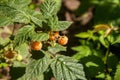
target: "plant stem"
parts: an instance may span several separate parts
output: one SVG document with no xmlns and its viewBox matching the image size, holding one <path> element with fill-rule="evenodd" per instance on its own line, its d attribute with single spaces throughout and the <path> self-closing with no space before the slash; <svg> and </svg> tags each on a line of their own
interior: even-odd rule
<svg viewBox="0 0 120 80">
<path fill-rule="evenodd" d="M 107 62 L 107 60 L 109 53 L 109 48 L 108 48 L 105 55 L 104 60 L 104 64 L 108 63 Z"/>
<path fill-rule="evenodd" d="M 105 55 L 104 59 L 105 69 L 105 80 L 107 77 L 108 72 L 109 74 L 107 63 L 108 56 L 110 51 L 109 48 L 108 48 Z"/>
<path fill-rule="evenodd" d="M 12 32 L 12 36 L 13 35 L 15 30 L 16 24 L 15 22 L 14 24 Z"/>
</svg>

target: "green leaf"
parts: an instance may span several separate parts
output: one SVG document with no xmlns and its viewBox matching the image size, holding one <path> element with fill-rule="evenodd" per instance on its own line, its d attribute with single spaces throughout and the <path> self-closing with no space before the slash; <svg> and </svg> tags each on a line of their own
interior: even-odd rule
<svg viewBox="0 0 120 80">
<path fill-rule="evenodd" d="M 41 32 L 43 33 L 37 33 L 33 35 L 36 35 L 32 37 L 32 40 L 35 41 L 45 41 L 49 39 L 49 34 L 45 33 Z"/>
<path fill-rule="evenodd" d="M 4 45 L 3 46 L 7 45 L 10 41 L 10 39 L 9 38 L 3 39 L 1 36 L 0 38 L 0 45 Z"/>
<path fill-rule="evenodd" d="M 107 66 L 113 70 L 114 72 L 116 69 L 116 67 L 119 62 L 119 61 L 116 55 L 115 55 L 111 53 L 110 55 L 109 53 L 109 55 L 106 62 L 107 62 Z"/>
<path fill-rule="evenodd" d="M 112 44 L 114 44 L 114 42 L 116 39 L 115 40 L 116 36 L 117 36 L 118 39 L 118 36 L 116 35 L 114 35 L 111 34 L 107 36 L 108 41 Z"/>
<path fill-rule="evenodd" d="M 109 23 L 107 24 L 112 23 L 116 24 L 114 25 L 119 25 L 120 23 L 116 22 L 120 19 L 120 12 L 118 10 L 120 9 L 119 4 L 120 3 L 116 4 L 116 2 L 110 1 L 104 1 L 102 2 L 103 4 L 102 5 L 98 5 L 96 8 L 95 12 L 94 21 L 96 23 Z M 104 18 L 104 19 L 101 18 L 105 17 Z M 115 1 L 116 0 L 114 0 L 114 1 Z M 104 13 L 104 11 L 105 11 L 105 12 Z M 113 14 L 113 12 L 114 12 L 114 13 Z M 116 16 L 113 16 L 114 15 Z M 110 16 L 111 16 L 111 17 L 110 18 Z"/>
<path fill-rule="evenodd" d="M 31 59 L 26 68 L 26 70 L 25 77 L 26 75 L 25 80 L 33 80 L 42 74 L 46 71 L 51 61 L 50 60 L 50 56 L 49 55 L 45 55 L 42 59 L 36 60 L 35 59 Z M 46 52 L 45 54 L 47 54 Z"/>
<path fill-rule="evenodd" d="M 12 21 L 9 17 L 0 15 L 0 27 L 2 27 L 6 25 L 8 25 L 12 23 Z"/>
<path fill-rule="evenodd" d="M 44 77 L 44 75 L 42 73 L 41 75 L 35 78 L 34 79 L 35 80 L 45 80 Z M 26 77 L 26 75 L 23 75 L 23 76 L 17 79 L 18 80 L 28 80 Z M 31 79 L 30 78 L 30 80 L 31 80 Z M 33 79 L 32 79 L 32 80 L 33 80 Z"/>
<path fill-rule="evenodd" d="M 28 48 L 29 50 L 29 46 L 25 43 L 22 44 L 21 43 L 19 47 L 18 45 L 15 49 L 17 52 L 18 50 L 18 52 L 22 57 L 23 59 L 26 58 L 26 57 L 29 53 Z"/>
<path fill-rule="evenodd" d="M 119 4 L 120 2 L 119 0 L 115 0 L 111 1 L 112 0 L 105 0 L 107 1 L 103 1 L 105 2 L 117 4 Z"/>
<path fill-rule="evenodd" d="M 61 31 L 67 29 L 69 27 L 71 27 L 69 26 L 73 23 L 66 21 L 59 21 L 58 23 L 58 27 L 56 27 L 55 31 Z"/>
<path fill-rule="evenodd" d="M 57 54 L 55 53 L 62 51 L 66 51 L 66 47 L 64 47 L 58 44 L 54 45 L 56 46 L 50 46 L 48 47 L 48 51 L 53 54 Z"/>
<path fill-rule="evenodd" d="M 48 24 L 51 30 L 54 31 L 61 31 L 67 29 L 69 26 L 70 28 L 71 22 L 65 21 L 58 21 L 58 18 L 55 14 L 54 16 L 50 17 L 48 21 Z"/>
<path fill-rule="evenodd" d="M 0 19 L 1 21 L 0 21 L 1 23 L 0 23 L 0 28 L 1 26 L 4 26 L 9 24 L 12 23 L 14 20 L 13 20 L 16 17 L 17 11 L 15 11 L 15 9 L 12 8 L 7 6 L 0 5 Z M 10 12 L 8 13 L 8 11 Z M 4 18 L 6 18 L 4 19 Z M 5 20 L 6 19 L 6 20 Z"/>
<path fill-rule="evenodd" d="M 1 0 L 0 3 L 0 27 L 11 24 L 14 22 L 26 23 L 30 22 L 30 19 L 28 13 L 26 11 L 28 10 L 27 5 L 32 1 L 30 0 L 8 0 L 4 1 L 6 0 Z"/>
<path fill-rule="evenodd" d="M 53 16 L 49 18 L 47 22 L 48 22 L 48 26 L 50 27 L 51 31 L 56 31 L 56 29 L 58 26 L 58 19 L 57 15 L 53 15 Z"/>
<path fill-rule="evenodd" d="M 52 0 L 56 2 L 57 7 L 57 11 L 59 11 L 61 7 L 62 4 L 62 0 Z"/>
<path fill-rule="evenodd" d="M 26 67 L 26 63 L 17 61 L 14 61 L 13 63 L 13 67 Z"/>
<path fill-rule="evenodd" d="M 28 8 L 26 7 L 24 8 L 21 9 L 23 10 L 16 10 L 17 12 L 16 11 L 16 16 L 14 18 L 14 22 L 25 23 L 25 24 L 30 23 L 30 14 L 28 12 Z"/>
<path fill-rule="evenodd" d="M 90 37 L 90 34 L 86 32 L 81 32 L 83 33 L 80 33 L 74 36 L 82 38 L 86 38 Z"/>
<path fill-rule="evenodd" d="M 120 43 L 120 35 L 118 35 L 116 39 L 112 44 Z"/>
<path fill-rule="evenodd" d="M 99 38 L 100 43 L 105 47 L 108 48 L 109 45 L 107 41 L 106 41 L 104 36 L 102 34 Z"/>
<path fill-rule="evenodd" d="M 53 15 L 57 14 L 58 9 L 57 11 L 57 5 L 56 1 L 50 0 L 46 0 L 40 5 L 40 9 L 45 18 L 48 18 L 52 16 Z"/>
<path fill-rule="evenodd" d="M 28 25 L 26 26 L 25 26 L 20 29 L 19 30 L 16 35 L 14 41 L 14 46 L 18 45 L 16 46 L 18 46 L 23 43 L 27 41 L 28 39 L 32 37 L 31 35 L 33 34 L 34 28 L 33 26 Z"/>
<path fill-rule="evenodd" d="M 72 58 L 60 55 L 57 55 L 56 57 L 51 64 L 51 67 L 54 75 L 56 79 L 57 80 L 74 80 L 79 79 L 86 80 L 85 75 L 84 73 L 82 64 L 77 63 L 77 61 Z"/>
<path fill-rule="evenodd" d="M 76 51 L 78 52 L 74 55 L 72 56 L 76 59 L 80 59 L 91 54 L 92 53 L 90 48 L 87 46 L 79 46 L 71 48 Z"/>
<path fill-rule="evenodd" d="M 40 27 L 42 27 L 42 22 L 44 19 L 43 15 L 40 13 L 39 12 L 30 10 L 29 12 L 31 20 L 31 21 Z"/>
<path fill-rule="evenodd" d="M 117 67 L 117 69 L 115 73 L 114 80 L 120 80 L 120 63 Z"/>
<path fill-rule="evenodd" d="M 111 76 L 108 74 L 107 73 L 105 80 L 113 80 Z"/>
<path fill-rule="evenodd" d="M 9 5 L 7 6 L 13 7 L 17 9 L 18 7 L 20 9 L 25 7 L 32 2 L 30 1 L 32 0 L 0 0 L 0 4 L 5 5 Z"/>
<path fill-rule="evenodd" d="M 6 63 L 0 63 L 0 68 L 8 67 L 8 64 Z"/>
<path fill-rule="evenodd" d="M 100 73 L 100 74 L 95 77 L 98 78 L 105 78 L 106 74 L 105 76 L 105 73 Z"/>
<path fill-rule="evenodd" d="M 11 24 L 14 22 L 18 22 L 23 23 L 21 22 L 26 23 L 30 22 L 30 20 L 28 14 L 27 15 L 24 11 L 15 9 L 7 6 L 1 6 L 0 4 L 0 27 Z M 9 10 L 9 14 L 8 12 Z"/>
<path fill-rule="evenodd" d="M 74 35 L 77 37 L 82 38 L 87 38 L 92 37 L 93 34 L 92 31 L 88 31 L 86 32 L 82 32 L 78 34 Z"/>
<path fill-rule="evenodd" d="M 90 78 L 95 77 L 96 75 L 96 77 L 102 73 L 104 73 L 104 70 L 105 68 L 103 60 L 98 56 L 92 55 L 90 55 L 88 56 L 81 59 L 80 58 L 80 62 L 84 65 L 84 69 L 87 77 Z M 105 78 L 104 75 L 103 77 Z"/>
</svg>

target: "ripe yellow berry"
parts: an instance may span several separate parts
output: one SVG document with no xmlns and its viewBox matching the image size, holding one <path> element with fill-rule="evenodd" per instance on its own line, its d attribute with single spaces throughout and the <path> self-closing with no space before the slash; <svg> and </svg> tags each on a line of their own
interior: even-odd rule
<svg viewBox="0 0 120 80">
<path fill-rule="evenodd" d="M 59 32 L 55 32 L 54 35 L 57 39 L 59 36 Z"/>
<path fill-rule="evenodd" d="M 34 41 L 33 43 L 32 41 L 31 48 L 33 50 L 41 50 L 42 47 L 42 43 L 38 41 Z"/>
<path fill-rule="evenodd" d="M 55 33 L 51 33 L 49 39 L 51 41 L 57 40 L 57 39 L 59 36 L 59 32 L 53 32 Z"/>
<path fill-rule="evenodd" d="M 55 36 L 51 34 L 49 38 L 50 41 L 52 41 L 56 39 Z"/>
<path fill-rule="evenodd" d="M 58 43 L 62 45 L 66 45 L 68 42 L 68 37 L 66 36 L 60 36 L 62 37 L 58 38 Z"/>
</svg>

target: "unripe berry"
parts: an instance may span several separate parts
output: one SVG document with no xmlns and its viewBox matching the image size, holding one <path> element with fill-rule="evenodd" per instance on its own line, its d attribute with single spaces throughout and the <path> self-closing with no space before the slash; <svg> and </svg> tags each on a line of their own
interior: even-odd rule
<svg viewBox="0 0 120 80">
<path fill-rule="evenodd" d="M 19 53 L 16 58 L 19 62 L 20 61 L 23 59 L 21 55 Z"/>
<path fill-rule="evenodd" d="M 62 45 L 66 45 L 68 42 L 68 37 L 66 36 L 60 36 L 62 37 L 58 38 L 58 43 Z"/>
<path fill-rule="evenodd" d="M 32 41 L 31 48 L 33 50 L 41 50 L 42 47 L 42 43 L 38 41 L 34 41 L 33 43 Z"/>
</svg>

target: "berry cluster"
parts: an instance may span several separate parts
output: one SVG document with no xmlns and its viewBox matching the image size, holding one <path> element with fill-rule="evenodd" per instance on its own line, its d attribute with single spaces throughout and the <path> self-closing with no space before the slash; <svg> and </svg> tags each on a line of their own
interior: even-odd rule
<svg viewBox="0 0 120 80">
<path fill-rule="evenodd" d="M 65 36 L 61 36 L 60 37 L 59 32 L 53 32 L 49 34 L 49 41 L 52 41 L 57 42 L 61 45 L 66 45 L 68 42 L 68 37 L 64 35 Z M 42 42 L 38 41 L 35 41 L 31 43 L 31 49 L 33 50 L 37 50 L 35 51 L 41 50 L 43 45 Z"/>
<path fill-rule="evenodd" d="M 66 45 L 68 42 L 68 37 L 64 35 L 62 36 L 60 36 L 59 32 L 51 32 L 53 33 L 49 33 L 49 37 L 48 42 L 53 42 L 57 43 L 61 45 Z M 21 61 L 22 60 L 22 56 L 16 52 L 12 50 L 6 50 L 5 52 L 4 50 L 4 55 L 6 58 L 11 60 L 12 59 L 16 58 L 16 60 Z M 43 45 L 44 44 L 40 41 L 34 41 L 30 44 L 31 50 L 33 50 L 38 51 L 42 49 Z"/>
</svg>

